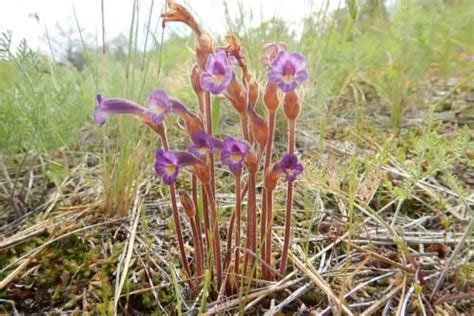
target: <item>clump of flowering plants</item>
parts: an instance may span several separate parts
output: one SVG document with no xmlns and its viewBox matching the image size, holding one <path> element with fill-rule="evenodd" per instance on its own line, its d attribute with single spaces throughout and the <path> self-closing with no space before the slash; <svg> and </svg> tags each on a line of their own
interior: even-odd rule
<svg viewBox="0 0 474 316">
<path fill-rule="evenodd" d="M 264 64 L 267 68 L 267 79 L 263 86 L 263 104 L 266 108 L 267 118 L 260 116 L 255 109 L 259 104 L 260 84 L 250 70 L 244 53 L 235 37 L 231 35 L 227 36 L 228 46 L 216 48 L 210 38 L 204 33 L 186 8 L 169 0 L 168 9 L 162 16 L 164 24 L 171 22 L 183 22 L 192 29 L 196 37 L 196 62 L 190 73 L 191 83 L 199 104 L 199 113 L 193 113 L 180 101 L 167 95 L 162 89 L 150 92 L 147 107 L 125 99 L 97 96 L 94 118 L 98 125 L 104 125 L 109 117 L 118 114 L 133 115 L 158 134 L 162 144 L 155 152 L 154 171 L 164 185 L 169 186 L 169 195 L 180 257 L 183 270 L 192 287 L 199 288 L 207 271 L 213 275 L 214 293 L 233 293 L 243 286 L 243 282 L 258 277 L 269 280 L 284 276 L 286 272 L 291 234 L 291 222 L 294 183 L 304 169 L 296 154 L 295 142 L 296 122 L 302 106 L 298 88 L 308 77 L 305 61 L 301 54 L 287 51 L 283 44 L 269 44 L 264 47 Z M 211 117 L 211 98 L 222 94 L 239 114 L 242 135 L 213 136 Z M 215 179 L 215 166 L 218 162 L 224 167 L 235 182 L 235 208 L 226 226 L 219 218 L 216 193 L 219 189 Z M 284 244 L 281 250 L 272 248 L 273 199 L 279 179 L 287 182 Z M 177 150 L 171 148 L 166 131 L 166 117 L 172 115 L 180 117 L 184 123 L 185 133 L 189 143 L 188 147 Z M 280 106 L 288 125 L 287 152 L 276 159 L 272 156 L 276 120 Z M 178 197 L 192 233 L 193 253 L 187 253 L 182 232 L 183 225 L 178 206 Z M 176 190 L 178 178 L 183 177 L 182 169 L 190 170 L 191 191 Z M 257 202 L 257 192 L 261 192 L 261 204 Z M 225 247 L 221 242 L 221 237 L 225 237 Z M 256 183 L 262 183 L 260 191 Z M 225 225 L 227 234 L 222 233 Z M 258 220 L 261 226 L 257 230 Z"/>
</svg>

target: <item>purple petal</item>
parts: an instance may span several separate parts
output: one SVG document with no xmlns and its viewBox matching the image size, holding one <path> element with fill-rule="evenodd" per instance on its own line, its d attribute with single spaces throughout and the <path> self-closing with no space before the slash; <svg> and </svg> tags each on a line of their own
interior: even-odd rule
<svg viewBox="0 0 474 316">
<path fill-rule="evenodd" d="M 281 72 L 273 68 L 269 70 L 267 76 L 269 81 L 273 82 L 278 83 L 278 82 L 283 80 L 283 77 L 282 72 Z"/>
<path fill-rule="evenodd" d="M 155 156 L 156 156 L 155 166 L 154 166 L 156 174 L 162 178 L 165 184 L 170 185 L 176 182 L 177 177 L 179 173 L 179 168 L 178 157 L 174 153 L 165 151 L 158 149 Z"/>
<path fill-rule="evenodd" d="M 289 54 L 284 50 L 283 50 L 279 52 L 276 58 L 271 64 L 271 68 L 281 72 L 282 74 L 283 72 L 283 68 L 288 60 L 289 60 Z"/>
<path fill-rule="evenodd" d="M 220 139 L 211 136 L 209 140 L 211 146 L 210 146 L 212 151 L 215 152 L 222 149 L 223 145 L 223 143 Z"/>
<path fill-rule="evenodd" d="M 307 80 L 308 76 L 307 70 L 305 68 L 304 70 L 300 70 L 296 72 L 294 79 L 299 82 L 303 82 L 303 81 Z"/>
<path fill-rule="evenodd" d="M 298 162 L 298 159 L 296 155 L 287 153 L 283 156 L 281 160 L 277 163 L 276 168 L 278 168 L 280 172 L 284 173 L 286 177 L 287 181 L 295 181 L 299 175 L 303 172 L 303 166 L 302 164 Z"/>
<path fill-rule="evenodd" d="M 306 63 L 304 58 L 301 53 L 294 52 L 289 55 L 289 58 L 297 71 L 306 69 Z"/>
<path fill-rule="evenodd" d="M 121 114 L 128 114 L 141 116 L 145 114 L 146 109 L 134 102 L 129 100 L 118 98 L 109 99 L 105 99 L 100 95 L 96 95 L 96 101 L 97 105 L 94 114 L 94 119 L 96 123 L 100 126 L 106 123 L 107 120 L 110 115 Z"/>
<path fill-rule="evenodd" d="M 161 90 L 155 90 L 151 92 L 148 99 L 148 103 L 151 105 L 155 106 L 159 106 L 165 108 L 169 106 L 169 99 L 165 91 Z"/>
<path fill-rule="evenodd" d="M 204 160 L 205 160 L 210 151 L 208 147 L 206 146 L 200 146 L 193 144 L 188 147 L 188 151 L 199 159 Z"/>
<path fill-rule="evenodd" d="M 200 82 L 203 89 L 207 91 L 210 91 L 214 83 L 213 82 L 213 77 L 211 74 L 207 73 L 202 73 L 200 78 Z"/>
<path fill-rule="evenodd" d="M 250 146 L 245 142 L 235 139 L 231 137 L 226 137 L 223 142 L 221 153 L 221 159 L 222 163 L 226 166 L 234 173 L 238 172 L 242 169 L 244 160 L 250 152 Z"/>
<path fill-rule="evenodd" d="M 282 92 L 287 93 L 294 90 L 297 87 L 298 83 L 296 80 L 292 80 L 291 82 L 287 83 L 283 81 L 279 82 L 278 85 Z"/>
<path fill-rule="evenodd" d="M 178 162 L 178 165 L 182 167 L 192 165 L 198 163 L 204 163 L 191 154 L 187 152 L 176 152 L 175 154 L 177 158 Z"/>
</svg>

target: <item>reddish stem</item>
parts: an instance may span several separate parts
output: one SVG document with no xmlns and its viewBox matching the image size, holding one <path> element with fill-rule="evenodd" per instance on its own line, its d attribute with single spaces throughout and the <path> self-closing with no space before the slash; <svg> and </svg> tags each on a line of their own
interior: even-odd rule
<svg viewBox="0 0 474 316">
<path fill-rule="evenodd" d="M 192 178 L 192 198 L 195 209 L 195 213 L 194 220 L 196 228 L 197 234 L 197 242 L 199 242 L 201 246 L 201 254 L 202 254 L 201 258 L 202 266 L 204 266 L 204 255 L 202 235 L 202 231 L 201 220 L 199 215 L 198 196 L 198 187 L 197 178 L 193 173 Z"/>
<path fill-rule="evenodd" d="M 192 275 L 187 261 L 184 246 L 184 241 L 182 235 L 181 225 L 179 217 L 179 216 L 176 199 L 176 192 L 174 184 L 169 186 L 170 190 L 170 198 L 171 198 L 173 218 L 176 232 L 181 259 L 185 272 L 187 273 L 190 278 Z"/>
<path fill-rule="evenodd" d="M 285 224 L 284 241 L 281 260 L 280 267 L 280 274 L 285 275 L 287 266 L 289 246 L 291 229 L 292 209 L 293 182 L 289 181 L 287 184 L 287 196 L 286 207 Z"/>
<path fill-rule="evenodd" d="M 266 221 L 267 225 L 267 229 L 265 232 L 265 252 L 266 256 L 265 261 L 269 267 L 272 267 L 272 258 L 271 254 L 272 246 L 272 237 L 273 211 L 273 191 L 271 190 L 266 192 L 267 196 L 266 204 L 267 216 Z M 273 279 L 273 273 L 271 269 L 268 269 L 268 276 L 267 274 L 268 279 Z"/>
<path fill-rule="evenodd" d="M 204 226 L 206 239 L 206 243 L 209 249 L 210 246 L 211 248 L 210 237 L 210 229 L 209 210 L 209 205 L 207 196 L 208 195 L 204 194 L 205 189 L 203 184 L 201 188 L 202 188 L 203 196 L 202 194 L 203 206 Z"/>
<path fill-rule="evenodd" d="M 170 196 L 172 207 L 172 211 L 175 228 L 181 260 L 184 269 L 189 278 L 192 275 L 188 264 L 185 252 L 181 226 L 178 210 L 176 199 L 176 192 L 174 184 L 169 186 L 170 190 Z M 162 141 L 163 148 L 167 151 L 169 150 L 169 145 L 165 128 L 163 128 L 159 134 Z"/>
<path fill-rule="evenodd" d="M 204 97 L 205 95 L 205 103 L 204 101 L 205 109 L 205 117 L 206 131 L 209 135 L 213 135 L 212 121 L 211 106 L 211 97 L 209 92 L 205 92 Z M 215 169 L 214 156 L 212 152 L 209 153 L 209 157 L 210 165 L 209 163 L 210 177 L 210 185 L 213 195 L 215 195 Z"/>
<path fill-rule="evenodd" d="M 268 273 L 270 273 L 270 271 L 264 263 L 270 264 L 271 258 L 271 248 L 272 247 L 268 248 L 264 235 L 268 234 L 269 229 L 271 232 L 271 227 L 268 221 L 269 216 L 267 206 L 268 193 L 264 186 L 262 194 L 262 214 L 261 227 L 262 249 L 262 272 L 264 276 Z M 266 144 L 265 152 L 264 173 L 264 177 L 266 172 L 269 168 L 271 163 L 272 151 L 272 147 L 273 143 L 275 126 L 276 116 L 276 111 L 269 111 L 269 133 L 268 140 Z M 268 252 L 270 248 L 270 253 Z"/>
<path fill-rule="evenodd" d="M 246 248 L 252 252 L 252 253 L 256 253 L 256 188 L 255 190 L 256 182 L 256 173 L 249 173 L 249 185 L 248 196 L 247 219 L 247 233 Z M 246 274 L 246 270 L 248 266 L 252 267 L 254 262 L 254 258 L 248 254 L 248 250 L 244 257 L 244 274 Z"/>
<path fill-rule="evenodd" d="M 201 278 L 204 274 L 204 265 L 203 252 L 202 239 L 198 236 L 200 236 L 200 232 L 198 229 L 197 223 L 194 217 L 190 217 L 189 219 L 191 224 L 192 234 L 194 242 L 196 258 L 196 270 L 198 278 Z"/>
<path fill-rule="evenodd" d="M 248 124 L 248 117 L 246 112 L 241 112 L 243 113 L 239 113 L 240 117 L 240 121 L 241 127 L 243 134 L 245 140 L 249 142 L 250 142 L 250 136 Z"/>
<path fill-rule="evenodd" d="M 285 230 L 284 241 L 281 260 L 280 269 L 280 274 L 285 275 L 287 265 L 289 245 L 290 241 L 291 225 L 293 194 L 293 182 L 289 181 L 287 185 L 287 198 L 286 205 L 285 226 Z M 295 136 L 296 120 L 288 120 L 288 153 L 294 153 L 295 147 Z"/>
<path fill-rule="evenodd" d="M 220 289 L 222 282 L 222 263 L 221 258 L 220 239 L 218 225 L 217 217 L 216 202 L 211 190 L 210 184 L 204 184 L 205 194 L 207 197 L 210 207 L 211 232 L 210 237 L 212 241 L 212 245 L 214 256 L 217 280 L 217 285 Z"/>
<path fill-rule="evenodd" d="M 197 230 L 199 232 L 198 236 L 199 240 L 202 246 L 202 231 L 201 220 L 202 220 L 199 215 L 199 210 L 198 189 L 198 184 L 196 175 L 192 174 L 191 184 L 192 188 L 193 196 L 192 196 L 195 209 L 195 213 L 194 218 L 196 222 L 196 226 Z"/>
<path fill-rule="evenodd" d="M 240 243 L 241 221 L 241 201 L 240 196 L 241 198 L 240 191 L 240 173 L 239 175 L 235 177 L 235 191 L 236 205 L 235 203 L 236 218 L 237 224 L 235 238 L 235 244 L 236 248 L 235 253 L 235 257 L 234 270 L 236 274 L 239 274 L 240 262 Z"/>
</svg>

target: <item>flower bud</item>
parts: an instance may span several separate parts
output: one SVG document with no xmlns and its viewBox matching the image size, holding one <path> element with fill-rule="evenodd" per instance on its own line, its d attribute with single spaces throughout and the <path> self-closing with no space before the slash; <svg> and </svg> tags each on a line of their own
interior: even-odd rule
<svg viewBox="0 0 474 316">
<path fill-rule="evenodd" d="M 195 215 L 195 207 L 193 202 L 189 195 L 187 194 L 185 190 L 179 190 L 179 197 L 182 205 L 184 209 L 185 213 L 189 218 L 193 218 Z"/>
<path fill-rule="evenodd" d="M 260 116 L 256 113 L 255 108 L 249 107 L 247 111 L 250 121 L 250 131 L 253 137 L 257 143 L 261 151 L 263 151 L 266 145 L 268 137 L 268 125 L 266 121 Z"/>
<path fill-rule="evenodd" d="M 280 51 L 285 50 L 286 50 L 286 44 L 277 42 L 273 42 L 275 43 L 269 43 L 263 46 L 263 53 L 262 62 L 265 66 L 270 67 L 271 63 L 275 60 Z"/>
<path fill-rule="evenodd" d="M 254 153 L 250 152 L 247 156 L 244 162 L 246 166 L 249 173 L 256 173 L 258 170 L 258 161 L 257 157 Z"/>
<path fill-rule="evenodd" d="M 193 169 L 194 173 L 200 181 L 204 184 L 208 184 L 210 181 L 210 176 L 208 166 L 202 163 L 198 163 L 193 165 Z"/>
<path fill-rule="evenodd" d="M 202 71 L 197 64 L 194 64 L 191 70 L 191 76 L 190 74 L 191 82 L 192 86 L 196 94 L 199 95 L 203 92 L 200 81 L 200 77 L 202 73 Z"/>
<path fill-rule="evenodd" d="M 269 191 L 273 191 L 276 186 L 278 181 L 281 174 L 281 171 L 277 168 L 274 165 L 274 167 L 268 170 L 267 171 L 265 175 L 264 184 L 265 189 Z"/>
<path fill-rule="evenodd" d="M 168 10 L 161 14 L 163 27 L 165 27 L 166 23 L 171 22 L 181 22 L 185 24 L 192 29 L 196 36 L 200 36 L 202 32 L 199 26 L 194 18 L 190 12 L 183 6 L 174 2 L 174 0 L 168 0 L 167 2 Z"/>
<path fill-rule="evenodd" d="M 246 81 L 246 87 L 248 91 L 248 97 L 249 105 L 253 108 L 256 104 L 258 100 L 259 96 L 259 87 L 257 82 L 253 76 L 248 76 L 251 77 L 247 80 Z"/>
<path fill-rule="evenodd" d="M 278 85 L 272 82 L 267 82 L 264 92 L 264 103 L 266 107 L 269 112 L 273 112 L 277 110 L 280 103 L 280 101 L 278 95 Z"/>
<path fill-rule="evenodd" d="M 293 90 L 285 94 L 285 96 L 283 106 L 283 111 L 288 120 L 294 120 L 298 117 L 300 110 L 300 101 L 298 96 L 295 90 Z"/>
<path fill-rule="evenodd" d="M 247 99 L 247 92 L 245 88 L 242 83 L 234 78 L 233 78 L 228 87 L 226 93 L 225 91 L 225 96 L 230 100 L 233 106 L 238 113 L 242 113 L 246 111 L 248 106 Z"/>
</svg>

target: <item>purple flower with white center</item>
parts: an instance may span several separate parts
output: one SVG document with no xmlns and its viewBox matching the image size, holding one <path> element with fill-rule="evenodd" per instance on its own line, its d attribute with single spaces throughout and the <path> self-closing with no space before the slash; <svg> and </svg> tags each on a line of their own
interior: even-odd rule
<svg viewBox="0 0 474 316">
<path fill-rule="evenodd" d="M 250 151 L 250 145 L 244 141 L 238 140 L 234 138 L 230 137 L 226 137 L 223 142 L 222 147 L 221 154 L 221 158 L 222 164 L 228 167 L 231 171 L 231 172 L 235 174 L 241 172 L 245 158 L 246 158 Z"/>
<path fill-rule="evenodd" d="M 303 166 L 298 160 L 297 156 L 293 154 L 286 153 L 278 163 L 277 162 L 276 168 L 285 175 L 287 181 L 291 182 L 295 181 L 298 176 L 303 172 Z"/>
<path fill-rule="evenodd" d="M 150 93 L 148 100 L 150 110 L 153 114 L 153 121 L 157 123 L 161 123 L 164 119 L 164 118 L 168 113 L 172 112 L 172 103 L 165 91 L 161 90 L 155 90 Z"/>
<path fill-rule="evenodd" d="M 143 117 L 148 114 L 145 108 L 134 102 L 129 100 L 118 98 L 105 99 L 102 95 L 96 95 L 96 106 L 94 114 L 94 119 L 97 125 L 101 126 L 105 124 L 109 116 L 117 114 L 129 114 L 138 116 Z"/>
<path fill-rule="evenodd" d="M 272 82 L 276 83 L 282 91 L 286 93 L 291 91 L 295 89 L 299 83 L 303 82 L 308 78 L 308 74 L 306 68 L 306 63 L 303 56 L 299 53 L 293 52 L 294 53 L 289 53 L 283 50 L 278 53 L 278 55 L 275 60 L 271 63 L 270 69 L 268 73 L 268 79 Z"/>
<path fill-rule="evenodd" d="M 229 58 L 224 50 L 219 50 L 214 54 L 209 54 L 206 64 L 206 72 L 201 73 L 200 82 L 203 89 L 210 92 L 215 95 L 221 94 L 227 87 L 231 81 L 234 75 L 233 68 L 233 62 Z"/>
<path fill-rule="evenodd" d="M 180 170 L 183 167 L 191 165 L 195 163 L 200 162 L 196 157 L 186 152 L 177 152 L 165 151 L 161 149 L 157 149 L 155 156 L 156 160 L 154 166 L 156 174 L 163 179 L 163 182 L 168 185 L 171 185 L 175 183 Z"/>
<path fill-rule="evenodd" d="M 216 138 L 211 136 L 204 131 L 199 131 L 192 134 L 191 137 L 192 144 L 189 146 L 188 150 L 199 159 L 205 160 L 208 154 L 213 153 L 222 148 L 222 141 Z"/>
</svg>

